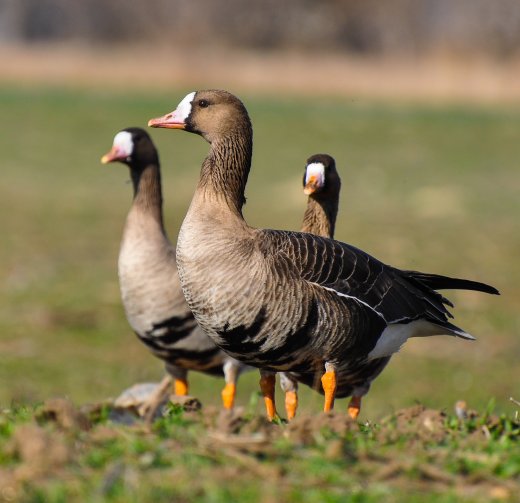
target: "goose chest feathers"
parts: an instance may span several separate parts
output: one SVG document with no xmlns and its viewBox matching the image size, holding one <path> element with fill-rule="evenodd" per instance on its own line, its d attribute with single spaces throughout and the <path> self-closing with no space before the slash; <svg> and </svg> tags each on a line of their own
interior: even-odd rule
<svg viewBox="0 0 520 503">
<path fill-rule="evenodd" d="M 186 130 L 203 136 L 212 146 L 202 165 L 199 181 L 178 238 L 177 257 L 181 284 L 187 301 L 199 324 L 218 346 L 239 360 L 266 370 L 279 371 L 314 372 L 324 363 L 325 410 L 331 409 L 336 389 L 336 374 L 360 363 L 390 356 L 410 337 L 446 334 L 468 339 L 473 337 L 449 321 L 451 303 L 435 288 L 463 288 L 498 294 L 497 290 L 485 284 L 435 275 L 400 270 L 385 264 L 359 249 L 338 241 L 306 233 L 252 228 L 243 220 L 242 209 L 252 153 L 252 128 L 246 109 L 239 99 L 225 91 L 210 90 L 191 93 L 182 100 L 176 110 L 162 117 L 148 121 L 150 126 Z"/>
<path fill-rule="evenodd" d="M 141 128 L 128 128 L 115 135 L 112 150 L 101 159 L 103 163 L 120 161 L 129 167 L 134 191 L 134 198 L 125 224 L 118 262 L 118 271 L 122 301 L 129 323 L 139 338 L 154 354 L 165 362 L 168 371 L 175 379 L 175 393 L 187 394 L 187 370 L 195 370 L 215 375 L 225 375 L 229 387 L 226 393 L 225 405 L 230 407 L 233 403 L 235 382 L 244 365 L 232 359 L 216 346 L 199 327 L 183 296 L 176 264 L 175 251 L 167 236 L 163 222 L 162 195 L 159 161 L 157 151 L 149 135 Z"/>
</svg>

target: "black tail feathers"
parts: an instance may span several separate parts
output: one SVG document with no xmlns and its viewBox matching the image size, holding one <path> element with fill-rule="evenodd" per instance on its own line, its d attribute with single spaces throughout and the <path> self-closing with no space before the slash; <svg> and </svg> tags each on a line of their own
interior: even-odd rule
<svg viewBox="0 0 520 503">
<path fill-rule="evenodd" d="M 409 276 L 426 286 L 434 290 L 453 289 L 470 290 L 482 292 L 495 295 L 500 295 L 499 291 L 495 288 L 484 283 L 458 278 L 454 278 L 433 274 L 423 273 L 415 271 L 405 271 Z"/>
</svg>

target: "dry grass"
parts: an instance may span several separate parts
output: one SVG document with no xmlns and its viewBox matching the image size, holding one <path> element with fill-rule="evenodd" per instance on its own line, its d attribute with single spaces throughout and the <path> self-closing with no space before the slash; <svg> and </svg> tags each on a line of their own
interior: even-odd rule
<svg viewBox="0 0 520 503">
<path fill-rule="evenodd" d="M 436 102 L 480 102 L 492 104 L 516 103 L 520 102 L 520 61 L 505 63 L 487 60 L 456 60 L 445 57 L 434 57 L 418 60 L 389 58 L 385 59 L 362 59 L 340 54 L 305 54 L 293 52 L 263 53 L 237 50 L 130 46 L 89 48 L 67 44 L 62 45 L 6 46 L 0 48 L 2 64 L 0 83 L 55 85 L 81 87 L 140 89 L 148 91 L 181 88 L 217 87 L 254 93 L 311 95 L 315 94 Z"/>
</svg>

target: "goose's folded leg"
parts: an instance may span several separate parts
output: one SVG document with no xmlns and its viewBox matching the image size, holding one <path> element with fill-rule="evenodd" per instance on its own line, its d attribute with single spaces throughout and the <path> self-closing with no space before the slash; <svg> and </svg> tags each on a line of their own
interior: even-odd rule
<svg viewBox="0 0 520 503">
<path fill-rule="evenodd" d="M 260 371 L 261 376 L 260 381 L 260 385 L 261 391 L 263 396 L 266 409 L 267 418 L 271 421 L 278 417 L 275 405 L 275 393 L 276 375 L 271 372 Z"/>
<path fill-rule="evenodd" d="M 361 401 L 362 397 L 354 395 L 351 399 L 349 403 L 348 408 L 347 410 L 350 417 L 355 420 L 358 418 L 360 412 L 361 406 Z"/>
<path fill-rule="evenodd" d="M 139 408 L 138 412 L 142 416 L 144 416 L 146 424 L 150 424 L 152 423 L 158 408 L 161 404 L 168 397 L 172 384 L 172 379 L 170 375 L 166 374 L 152 394 Z"/>
<path fill-rule="evenodd" d="M 328 412 L 333 409 L 336 389 L 337 386 L 336 373 L 334 369 L 328 362 L 325 366 L 327 371 L 322 375 L 321 381 L 325 396 L 324 407 L 324 412 Z"/>
</svg>

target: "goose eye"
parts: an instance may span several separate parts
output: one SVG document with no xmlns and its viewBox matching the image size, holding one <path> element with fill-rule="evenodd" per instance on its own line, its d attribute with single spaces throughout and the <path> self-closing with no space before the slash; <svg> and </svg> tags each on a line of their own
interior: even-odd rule
<svg viewBox="0 0 520 503">
<path fill-rule="evenodd" d="M 202 108 L 207 108 L 209 106 L 209 102 L 207 100 L 201 99 L 200 101 L 199 99 L 198 105 Z"/>
</svg>

